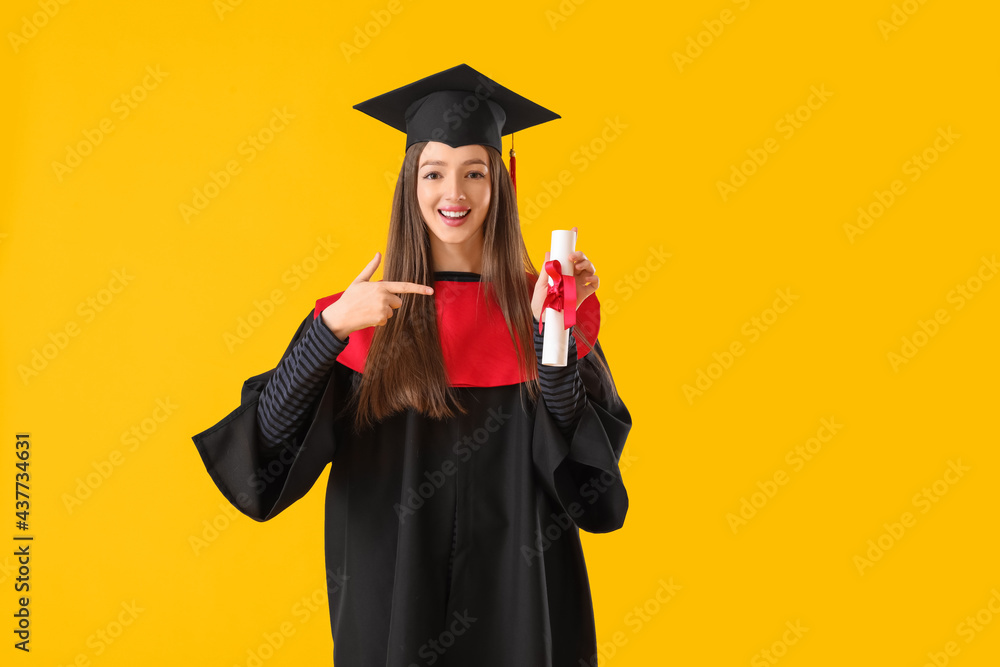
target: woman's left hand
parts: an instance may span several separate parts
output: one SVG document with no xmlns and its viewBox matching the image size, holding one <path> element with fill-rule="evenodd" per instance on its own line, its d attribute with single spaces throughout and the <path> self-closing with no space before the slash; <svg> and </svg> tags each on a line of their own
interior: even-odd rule
<svg viewBox="0 0 1000 667">
<path fill-rule="evenodd" d="M 574 262 L 574 275 L 576 283 L 577 303 L 577 310 L 583 301 L 596 291 L 599 286 L 599 278 L 596 274 L 596 270 L 593 264 L 582 251 L 577 250 L 570 254 L 570 260 Z M 534 317 L 540 321 L 542 307 L 548 288 L 548 275 L 543 269 L 540 273 L 534 289 L 531 306 Z M 547 252 L 544 260 L 549 261 L 549 253 Z M 578 228 L 574 226 L 572 230 L 576 232 Z"/>
</svg>

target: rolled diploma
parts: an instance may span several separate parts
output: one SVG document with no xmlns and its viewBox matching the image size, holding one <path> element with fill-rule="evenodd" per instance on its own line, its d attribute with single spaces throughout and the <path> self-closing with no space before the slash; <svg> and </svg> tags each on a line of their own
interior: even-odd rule
<svg viewBox="0 0 1000 667">
<path fill-rule="evenodd" d="M 564 328 L 564 313 L 547 307 L 543 313 L 544 322 L 543 331 L 543 347 L 542 364 L 549 366 L 566 366 L 569 340 L 569 330 Z M 570 255 L 575 249 L 576 233 L 571 230 L 552 230 L 551 247 L 548 261 L 558 260 L 564 276 L 574 277 L 574 269 L 570 260 Z M 555 283 L 550 276 L 548 282 L 550 286 Z"/>
</svg>

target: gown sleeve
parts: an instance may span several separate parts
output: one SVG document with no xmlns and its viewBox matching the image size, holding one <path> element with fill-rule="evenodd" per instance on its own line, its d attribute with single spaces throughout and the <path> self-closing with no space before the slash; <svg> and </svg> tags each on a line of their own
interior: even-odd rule
<svg viewBox="0 0 1000 667">
<path fill-rule="evenodd" d="M 577 368 L 578 360 L 578 351 L 574 331 L 575 327 L 570 327 L 568 338 L 567 361 L 565 366 L 547 366 L 539 363 L 537 367 L 540 391 L 545 398 L 546 406 L 563 434 L 567 439 L 571 437 L 583 409 L 586 398 L 586 391 Z M 534 319 L 533 329 L 535 350 L 537 358 L 542 359 L 544 348 L 544 337 L 539 331 L 539 321 Z"/>
<path fill-rule="evenodd" d="M 572 387 L 582 384 L 586 394 L 581 400 L 567 399 L 564 406 L 559 407 L 559 401 L 543 388 L 537 404 L 532 440 L 533 462 L 548 493 L 555 498 L 580 529 L 594 533 L 610 532 L 622 528 L 628 507 L 628 498 L 618 465 L 632 422 L 631 416 L 623 401 L 612 394 L 613 380 L 609 383 L 599 373 L 595 363 L 596 355 L 607 362 L 599 341 L 595 339 L 594 347 L 576 362 L 577 379 L 564 385 Z M 571 330 L 571 343 L 575 340 Z"/>
<path fill-rule="evenodd" d="M 307 331 L 278 365 L 258 399 L 258 421 L 266 446 L 273 447 L 294 443 L 310 416 L 310 409 L 318 397 L 329 370 L 334 364 L 337 357 L 347 346 L 347 341 L 340 341 L 323 322 L 322 318 L 316 317 Z"/>
<path fill-rule="evenodd" d="M 308 492 L 332 458 L 335 448 L 333 421 L 339 399 L 336 395 L 332 363 L 313 388 L 313 396 L 304 412 L 298 417 L 292 438 L 285 438 L 279 446 L 263 434 L 258 413 L 261 395 L 283 362 L 288 366 L 308 341 L 304 340 L 308 335 L 316 336 L 314 315 L 311 311 L 300 325 L 276 367 L 246 380 L 242 388 L 240 405 L 215 425 L 192 437 L 209 475 L 229 502 L 244 514 L 257 521 L 266 521 L 276 516 Z"/>
</svg>

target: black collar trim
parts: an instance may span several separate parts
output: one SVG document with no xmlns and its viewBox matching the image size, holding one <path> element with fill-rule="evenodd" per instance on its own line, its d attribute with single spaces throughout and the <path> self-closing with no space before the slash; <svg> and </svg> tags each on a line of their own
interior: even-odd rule
<svg viewBox="0 0 1000 667">
<path fill-rule="evenodd" d="M 481 282 L 481 274 L 471 272 L 457 271 L 438 271 L 434 273 L 434 279 L 441 281 L 466 282 Z"/>
</svg>

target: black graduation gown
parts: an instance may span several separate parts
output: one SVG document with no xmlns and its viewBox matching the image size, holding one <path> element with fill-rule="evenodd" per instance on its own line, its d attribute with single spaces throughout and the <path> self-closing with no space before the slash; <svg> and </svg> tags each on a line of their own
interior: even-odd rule
<svg viewBox="0 0 1000 667">
<path fill-rule="evenodd" d="M 622 527 L 629 503 L 618 465 L 632 418 L 622 401 L 612 402 L 608 387 L 590 364 L 590 355 L 603 353 L 598 340 L 577 365 L 589 399 L 571 439 L 562 434 L 540 395 L 536 404 L 517 385 L 454 388 L 468 413 L 442 422 L 411 411 L 394 415 L 358 436 L 336 416 L 351 388 L 354 370 L 335 362 L 294 444 L 274 449 L 263 441 L 257 422 L 257 402 L 274 369 L 245 380 L 240 405 L 220 422 L 192 437 L 209 474 L 226 498 L 240 511 L 259 522 L 272 519 L 309 491 L 328 463 L 332 463 L 326 491 L 325 548 L 331 626 L 336 667 L 409 667 L 416 665 L 571 667 L 596 664 L 596 633 L 587 571 L 578 531 L 607 532 Z M 300 324 L 282 358 L 287 356 L 316 315 L 311 312 Z"/>
</svg>

